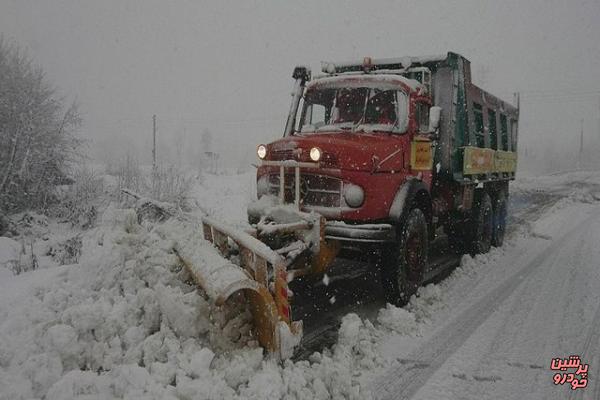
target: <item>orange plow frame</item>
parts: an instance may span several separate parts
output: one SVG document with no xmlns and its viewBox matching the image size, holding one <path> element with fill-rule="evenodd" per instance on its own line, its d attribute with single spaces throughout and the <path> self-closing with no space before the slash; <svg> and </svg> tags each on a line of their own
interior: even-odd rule
<svg viewBox="0 0 600 400">
<path fill-rule="evenodd" d="M 254 324 L 256 336 L 261 346 L 281 359 L 289 358 L 293 351 L 293 344 L 299 343 L 302 333 L 302 321 L 291 321 L 291 310 L 289 302 L 288 275 L 285 259 L 249 233 L 237 230 L 205 216 L 202 221 L 204 237 L 207 241 L 211 241 L 223 256 L 227 257 L 230 250 L 229 243 L 230 239 L 238 245 L 240 257 L 240 267 L 244 272 L 245 278 L 236 278 L 220 290 L 214 300 L 216 305 L 223 305 L 229 297 L 241 291 L 249 302 Z M 207 277 L 201 276 L 184 254 L 176 252 L 177 256 L 199 286 L 206 289 Z M 237 268 L 230 264 L 224 267 Z"/>
</svg>

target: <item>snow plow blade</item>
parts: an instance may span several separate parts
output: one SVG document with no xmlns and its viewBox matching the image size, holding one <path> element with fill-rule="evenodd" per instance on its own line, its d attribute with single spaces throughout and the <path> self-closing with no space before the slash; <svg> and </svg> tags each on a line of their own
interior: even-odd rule
<svg viewBox="0 0 600 400">
<path fill-rule="evenodd" d="M 286 260 L 266 245 L 248 233 L 233 228 L 205 216 L 202 221 L 204 238 L 215 246 L 223 256 L 208 260 L 195 257 L 195 249 L 190 246 L 183 248 L 175 246 L 174 250 L 180 260 L 196 282 L 218 306 L 222 305 L 234 294 L 242 292 L 249 304 L 253 318 L 256 337 L 263 348 L 280 359 L 291 358 L 295 346 L 299 343 L 302 336 L 302 321 L 291 321 L 291 313 L 288 297 L 289 293 L 287 279 Z M 239 251 L 240 266 L 234 264 L 226 259 L 232 251 L 232 243 L 236 244 Z"/>
</svg>

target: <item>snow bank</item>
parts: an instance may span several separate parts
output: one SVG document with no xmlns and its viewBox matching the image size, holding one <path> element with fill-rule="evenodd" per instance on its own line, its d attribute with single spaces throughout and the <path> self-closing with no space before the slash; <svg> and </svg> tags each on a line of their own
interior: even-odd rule
<svg viewBox="0 0 600 400">
<path fill-rule="evenodd" d="M 18 296 L 7 299 L 0 309 L 0 399 L 79 399 L 102 398 L 187 399 L 195 398 L 226 399 L 250 398 L 329 399 L 362 399 L 369 395 L 361 392 L 357 371 L 381 366 L 382 361 L 376 350 L 377 332 L 371 323 L 351 314 L 344 318 L 338 344 L 321 354 L 315 353 L 310 361 L 287 362 L 282 366 L 265 357 L 250 333 L 249 314 L 241 304 L 217 309 L 192 285 L 171 250 L 175 240 L 196 240 L 206 262 L 210 262 L 215 250 L 190 231 L 193 227 L 172 219 L 164 223 L 142 226 L 138 224 L 135 210 L 111 207 L 104 213 L 99 227 L 82 234 L 82 250 L 78 264 L 28 273 L 16 278 L 41 277 L 34 284 L 24 285 Z"/>
<path fill-rule="evenodd" d="M 227 316 L 207 302 L 194 287 L 187 284 L 172 251 L 172 231 L 178 228 L 172 224 L 158 225 L 148 230 L 139 225 L 134 211 L 109 208 L 102 218 L 102 226 L 83 235 L 81 263 L 66 268 L 56 281 L 32 289 L 15 308 L 5 307 L 0 324 L 0 388 L 13 388 L 8 391 L 2 389 L 0 398 L 75 398 L 85 394 L 100 394 L 111 397 L 141 392 L 147 398 L 164 398 L 169 396 L 169 386 L 185 376 L 199 376 L 198 368 L 208 370 L 209 364 L 199 362 L 197 353 L 208 347 L 224 353 L 246 344 L 240 334 L 249 330 L 242 327 L 234 338 L 225 337 L 219 323 L 244 325 L 247 315 Z"/>
</svg>

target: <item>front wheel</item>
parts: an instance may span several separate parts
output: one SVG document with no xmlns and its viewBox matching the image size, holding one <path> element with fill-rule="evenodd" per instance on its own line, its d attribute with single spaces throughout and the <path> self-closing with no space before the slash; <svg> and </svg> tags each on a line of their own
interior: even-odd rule
<svg viewBox="0 0 600 400">
<path fill-rule="evenodd" d="M 406 304 L 422 283 L 424 271 L 427 263 L 428 253 L 428 230 L 426 217 L 420 209 L 414 208 L 409 213 L 403 226 L 399 227 L 397 243 L 392 245 L 385 249 L 382 259 L 382 280 L 387 302 L 398 306 Z"/>
</svg>

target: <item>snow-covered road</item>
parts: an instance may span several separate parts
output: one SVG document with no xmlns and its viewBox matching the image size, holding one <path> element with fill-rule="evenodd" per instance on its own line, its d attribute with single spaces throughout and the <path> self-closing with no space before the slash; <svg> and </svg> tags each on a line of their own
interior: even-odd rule
<svg viewBox="0 0 600 400">
<path fill-rule="evenodd" d="M 376 399 L 563 399 L 567 398 L 600 399 L 599 373 L 595 372 L 600 364 L 600 216 L 600 204 L 594 201 L 598 194 L 596 186 L 591 182 L 580 190 L 570 183 L 571 191 L 548 189 L 569 196 L 556 204 L 537 221 L 530 221 L 530 235 L 514 238 L 504 249 L 493 251 L 473 279 L 459 279 L 457 283 L 448 285 L 447 300 L 443 310 L 432 315 L 428 330 L 410 345 L 397 346 L 398 337 L 391 337 L 382 347 L 383 353 L 393 355 L 392 368 L 374 379 L 372 392 Z M 555 386 L 552 379 L 554 372 L 549 369 L 552 358 L 578 355 L 590 365 L 589 384 L 586 389 L 571 390 L 568 384 Z"/>
</svg>

